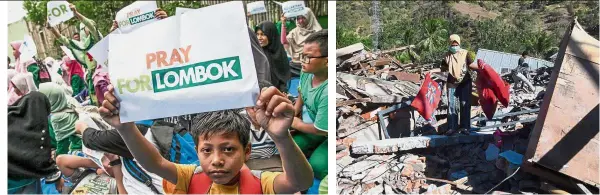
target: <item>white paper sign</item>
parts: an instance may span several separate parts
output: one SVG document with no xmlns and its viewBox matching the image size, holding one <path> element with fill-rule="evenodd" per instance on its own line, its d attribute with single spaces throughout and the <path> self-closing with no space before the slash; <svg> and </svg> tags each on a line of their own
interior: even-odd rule
<svg viewBox="0 0 600 195">
<path fill-rule="evenodd" d="M 256 14 L 265 13 L 267 12 L 265 6 L 264 1 L 257 1 L 255 2 L 249 3 L 247 4 L 247 8 L 248 12 L 252 15 Z"/>
<path fill-rule="evenodd" d="M 62 22 L 63 22 L 67 21 L 73 17 L 74 17 L 74 13 L 72 11 L 69 7 L 69 3 L 66 1 L 49 1 L 47 4 L 47 15 L 49 24 L 54 27 Z"/>
<path fill-rule="evenodd" d="M 120 118 L 122 122 L 128 122 L 220 110 L 246 107 L 255 105 L 259 91 L 252 51 L 242 1 L 235 1 L 189 11 L 177 17 L 170 17 L 142 27 L 127 34 L 117 34 L 111 35 L 109 46 L 109 64 L 113 64 L 109 69 L 110 80 L 115 87 L 115 94 L 120 101 Z"/>
<path fill-rule="evenodd" d="M 27 34 L 25 34 L 23 40 L 24 41 L 20 47 L 19 49 L 21 61 L 33 59 L 32 58 L 37 55 L 37 48 L 34 41 L 33 41 L 32 37 Z"/>
<path fill-rule="evenodd" d="M 282 4 L 282 9 L 285 14 L 285 17 L 294 17 L 306 14 L 307 10 L 306 11 L 304 1 L 288 1 L 283 3 Z"/>
<path fill-rule="evenodd" d="M 112 33 L 108 35 L 95 44 L 88 52 L 94 59 L 98 63 L 104 66 L 104 67 L 108 67 L 108 58 L 109 40 L 112 34 L 120 34 L 115 31 L 115 32 Z"/>
<path fill-rule="evenodd" d="M 61 50 L 71 59 L 75 59 L 74 55 L 73 54 L 68 48 L 64 46 L 60 46 Z"/>
<path fill-rule="evenodd" d="M 140 27 L 159 20 L 155 18 L 155 13 L 157 6 L 155 1 L 136 1 L 117 12 L 116 16 L 116 20 L 118 24 L 121 33 L 128 33 Z"/>
<path fill-rule="evenodd" d="M 180 15 L 188 11 L 195 10 L 195 9 L 190 8 L 176 7 L 176 15 Z"/>
</svg>

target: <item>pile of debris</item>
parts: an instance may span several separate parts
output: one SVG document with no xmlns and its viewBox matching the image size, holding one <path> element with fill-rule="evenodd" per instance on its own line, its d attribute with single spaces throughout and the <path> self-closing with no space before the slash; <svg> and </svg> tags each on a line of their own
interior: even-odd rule
<svg viewBox="0 0 600 195">
<path fill-rule="evenodd" d="M 411 49 L 414 45 L 385 51 L 368 52 L 361 43 L 337 50 L 336 106 L 337 120 L 337 194 L 376 194 L 423 193 L 430 194 L 485 193 L 492 189 L 514 193 L 525 192 L 540 192 L 543 186 L 538 178 L 522 171 L 517 171 L 529 142 L 529 134 L 535 124 L 549 77 L 546 70 L 532 72 L 532 78 L 537 79 L 535 90 L 531 91 L 511 88 L 511 100 L 508 107 L 499 107 L 491 121 L 486 118 L 476 100 L 477 94 L 474 86 L 471 116 L 472 128 L 469 134 L 449 136 L 443 135 L 446 129 L 447 108 L 445 91 L 435 114 L 436 122 L 424 120 L 409 104 L 418 92 L 425 74 L 430 73 L 435 82 L 445 82 L 447 76 L 432 64 L 421 65 L 411 64 L 402 64 L 388 54 L 393 52 Z M 502 182 L 509 175 L 510 179 Z"/>
</svg>

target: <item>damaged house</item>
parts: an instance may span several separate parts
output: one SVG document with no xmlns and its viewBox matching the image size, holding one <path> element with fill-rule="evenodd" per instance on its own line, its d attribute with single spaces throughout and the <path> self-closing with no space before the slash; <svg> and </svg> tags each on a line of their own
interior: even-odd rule
<svg viewBox="0 0 600 195">
<path fill-rule="evenodd" d="M 575 19 L 562 40 L 557 58 L 554 63 L 538 59 L 529 59 L 530 69 L 528 77 L 534 86 L 533 91 L 514 85 L 508 75 L 512 66 L 517 64 L 519 54 L 497 53 L 491 50 L 479 49 L 476 59 L 482 59 L 491 65 L 510 85 L 510 101 L 507 107 L 498 106 L 493 117 L 487 117 L 478 103 L 478 93 L 474 86 L 472 91 L 471 128 L 467 133 L 458 133 L 447 135 L 447 103 L 445 91 L 433 115 L 435 120 L 425 120 L 411 105 L 427 73 L 437 83 L 444 83 L 447 76 L 434 64 L 401 64 L 391 53 L 410 49 L 415 46 L 407 46 L 385 51 L 367 51 L 360 43 L 337 50 L 336 106 L 337 128 L 336 138 L 337 194 L 410 194 L 559 193 L 598 193 L 599 181 L 598 94 L 599 41 L 586 34 Z"/>
</svg>

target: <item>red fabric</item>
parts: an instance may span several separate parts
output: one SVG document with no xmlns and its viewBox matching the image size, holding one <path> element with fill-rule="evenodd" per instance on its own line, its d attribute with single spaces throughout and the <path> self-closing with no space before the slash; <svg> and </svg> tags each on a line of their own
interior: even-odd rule
<svg viewBox="0 0 600 195">
<path fill-rule="evenodd" d="M 69 80 L 71 79 L 73 75 L 79 75 L 83 81 L 85 81 L 84 72 L 82 66 L 74 59 L 70 59 L 68 56 L 64 56 L 63 58 L 63 62 L 65 63 L 68 69 Z"/>
<path fill-rule="evenodd" d="M 239 185 L 238 190 L 239 188 L 239 194 L 263 194 L 262 189 L 261 182 L 260 178 L 255 177 L 251 172 L 249 168 L 245 164 L 240 171 Z M 211 179 L 204 173 L 199 173 L 193 175 L 188 188 L 188 194 L 208 194 L 212 183 Z"/>
<path fill-rule="evenodd" d="M 421 116 L 428 120 L 431 120 L 434 112 L 438 105 L 441 98 L 441 90 L 438 84 L 431 79 L 430 73 L 427 73 L 424 80 L 419 92 L 410 105 L 418 111 Z"/>
<path fill-rule="evenodd" d="M 478 72 L 478 77 L 483 77 L 481 82 L 486 81 L 487 85 L 491 89 L 492 89 L 495 95 L 499 102 L 501 102 L 504 107 L 507 107 L 509 103 L 509 88 L 505 84 L 501 77 L 496 73 L 492 67 L 485 63 L 482 59 L 478 59 L 477 61 L 479 69 Z"/>
<path fill-rule="evenodd" d="M 476 80 L 477 92 L 478 90 L 479 98 L 479 102 L 485 114 L 489 120 L 491 120 L 496 111 L 497 107 L 497 99 L 495 94 L 488 82 L 486 82 L 486 78 L 483 78 L 486 76 L 480 75 L 479 75 Z"/>
</svg>

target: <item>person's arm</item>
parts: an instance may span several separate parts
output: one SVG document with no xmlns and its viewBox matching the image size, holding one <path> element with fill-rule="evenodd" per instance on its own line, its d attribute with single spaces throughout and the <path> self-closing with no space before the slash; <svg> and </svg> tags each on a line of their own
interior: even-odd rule
<svg viewBox="0 0 600 195">
<path fill-rule="evenodd" d="M 83 130 L 81 134 L 82 136 L 82 141 L 85 146 L 93 150 L 101 151 L 110 153 L 129 158 L 133 158 L 133 156 L 130 152 L 117 130 L 110 130 L 102 131 L 92 128 L 87 127 L 87 128 Z"/>
<path fill-rule="evenodd" d="M 281 37 L 280 35 L 281 42 L 284 46 L 288 44 L 287 39 L 287 35 L 286 22 L 286 18 L 282 13 L 281 20 Z"/>
<path fill-rule="evenodd" d="M 297 117 L 301 116 L 303 104 L 302 95 L 303 94 L 299 93 L 294 106 L 295 114 L 294 116 Z"/>
<path fill-rule="evenodd" d="M 256 119 L 267 132 L 274 142 L 280 154 L 284 172 L 274 178 L 273 184 L 275 193 L 280 194 L 291 194 L 308 189 L 312 184 L 314 175 L 310 165 L 300 149 L 296 144 L 288 130 L 293 120 L 294 110 L 290 100 L 282 93 L 274 87 L 269 87 L 261 92 L 257 104 Z M 270 113 L 268 116 L 266 113 Z"/>
<path fill-rule="evenodd" d="M 96 28 L 96 24 L 93 20 L 89 19 L 78 12 L 75 5 L 74 4 L 70 4 L 69 7 L 73 12 L 75 17 L 85 25 L 88 29 L 90 34 L 94 39 L 96 42 L 100 40 L 101 39 L 101 35 L 99 33 L 98 29 Z"/>
<path fill-rule="evenodd" d="M 315 127 L 314 124 L 310 123 L 306 123 L 302 121 L 303 120 L 298 117 L 294 117 L 294 122 L 293 120 L 292 128 L 305 133 L 314 134 L 323 136 L 327 136 L 328 135 L 327 132 L 323 131 L 320 130 Z"/>
<path fill-rule="evenodd" d="M 121 123 L 119 117 L 119 103 L 114 94 L 114 87 L 111 85 L 105 94 L 105 99 L 99 111 L 107 122 L 117 129 L 122 138 L 138 163 L 148 171 L 154 173 L 172 183 L 177 185 L 177 169 L 174 163 L 170 162 L 162 157 L 158 150 L 144 137 L 133 122 Z"/>
</svg>

